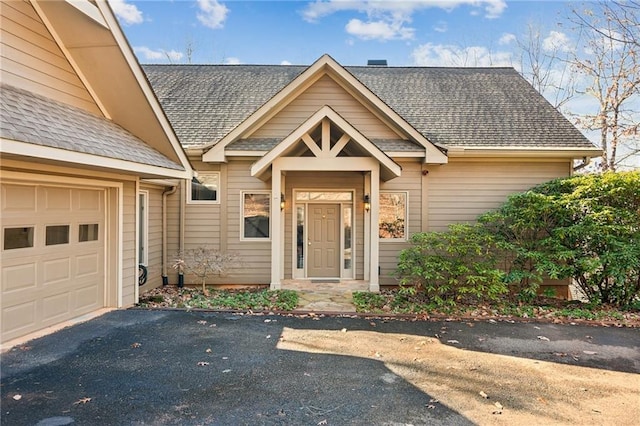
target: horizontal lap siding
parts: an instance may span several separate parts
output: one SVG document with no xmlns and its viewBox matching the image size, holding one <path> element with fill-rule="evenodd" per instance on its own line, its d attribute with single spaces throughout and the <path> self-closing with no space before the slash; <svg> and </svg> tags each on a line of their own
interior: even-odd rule
<svg viewBox="0 0 640 426">
<path fill-rule="evenodd" d="M 428 217 L 429 231 L 444 231 L 450 223 L 474 222 L 479 214 L 498 208 L 513 193 L 524 191 L 538 184 L 552 179 L 569 175 L 571 167 L 569 160 L 542 162 L 512 161 L 506 162 L 486 160 L 481 162 L 461 161 L 452 158 L 447 165 L 428 167 L 429 173 L 427 177 L 428 193 Z"/>
<path fill-rule="evenodd" d="M 26 1 L 2 2 L 0 15 L 1 65 L 3 82 L 86 110 L 96 114 L 101 114 L 92 98 L 32 6 Z"/>
<path fill-rule="evenodd" d="M 231 270 L 228 276 L 220 279 L 220 283 L 255 284 L 269 284 L 271 279 L 271 241 L 240 241 L 242 215 L 241 204 L 241 191 L 270 191 L 271 181 L 264 182 L 250 175 L 250 168 L 253 161 L 231 161 L 227 167 L 227 189 L 224 189 L 227 213 L 227 225 L 225 230 L 227 234 L 227 252 L 235 253 L 240 257 L 241 267 Z"/>
<path fill-rule="evenodd" d="M 421 163 L 417 161 L 413 162 L 401 162 L 402 172 L 401 176 L 386 182 L 381 182 L 380 191 L 389 191 L 408 192 L 407 225 L 407 237 L 413 234 L 421 231 L 421 189 L 423 177 L 421 173 Z M 401 250 L 409 246 L 408 242 L 394 241 L 387 241 L 380 238 L 379 249 L 380 283 L 384 285 L 395 284 L 396 281 L 393 275 L 397 265 L 398 255 Z"/>
<path fill-rule="evenodd" d="M 285 137 L 323 106 L 328 105 L 341 115 L 368 138 L 375 139 L 397 139 L 398 135 L 390 129 L 360 103 L 328 76 L 324 76 L 294 100 L 268 122 L 250 136 L 254 138 L 269 137 Z"/>
<path fill-rule="evenodd" d="M 162 198 L 163 188 L 141 186 L 141 190 L 148 191 L 148 236 L 147 255 L 148 259 L 147 266 L 147 283 L 139 289 L 141 293 L 149 289 L 162 286 L 162 205 Z"/>
<path fill-rule="evenodd" d="M 138 283 L 137 276 L 138 267 L 134 260 L 137 258 L 136 235 L 136 214 L 137 195 L 135 182 L 125 182 L 123 188 L 123 229 L 122 236 L 123 240 L 122 265 L 123 286 L 122 301 L 124 306 L 129 306 L 135 303 L 135 287 Z"/>
</svg>

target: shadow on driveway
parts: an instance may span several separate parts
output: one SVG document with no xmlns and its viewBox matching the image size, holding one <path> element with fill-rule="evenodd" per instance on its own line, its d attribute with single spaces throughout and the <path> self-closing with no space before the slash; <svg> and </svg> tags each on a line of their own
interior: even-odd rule
<svg viewBox="0 0 640 426">
<path fill-rule="evenodd" d="M 449 408 L 446 401 L 426 389 L 447 395 L 446 383 L 424 364 L 420 378 L 405 371 L 418 357 L 393 364 L 393 348 L 379 354 L 368 349 L 380 335 L 402 335 L 396 349 L 404 355 L 426 342 L 449 345 L 452 351 L 476 351 L 628 372 L 640 372 L 640 336 L 637 330 L 534 324 L 382 321 L 357 318 L 321 317 L 254 316 L 219 313 L 127 310 L 114 312 L 17 347 L 2 355 L 1 423 L 15 425 L 110 424 L 331 425 L 343 424 L 366 425 L 458 425 L 473 424 L 462 408 Z M 466 397 L 480 399 L 473 402 L 489 416 L 502 415 L 493 405 L 479 398 L 477 388 Z M 456 352 L 441 352 L 447 356 L 455 357 Z M 336 351 L 334 346 L 341 342 L 344 347 Z"/>
</svg>

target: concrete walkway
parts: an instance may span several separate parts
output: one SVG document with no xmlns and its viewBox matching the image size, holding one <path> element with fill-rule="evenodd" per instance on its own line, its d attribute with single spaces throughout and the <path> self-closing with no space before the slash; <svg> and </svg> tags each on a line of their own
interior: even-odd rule
<svg viewBox="0 0 640 426">
<path fill-rule="evenodd" d="M 361 281 L 324 282 L 313 280 L 285 280 L 282 285 L 282 288 L 297 291 L 299 296 L 299 303 L 296 311 L 307 312 L 342 313 L 352 313 L 356 312 L 352 296 L 354 291 L 368 291 L 368 283 Z"/>
</svg>

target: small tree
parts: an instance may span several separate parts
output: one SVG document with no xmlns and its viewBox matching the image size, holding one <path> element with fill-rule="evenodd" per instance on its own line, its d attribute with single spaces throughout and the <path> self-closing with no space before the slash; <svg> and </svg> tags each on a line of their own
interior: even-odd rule
<svg viewBox="0 0 640 426">
<path fill-rule="evenodd" d="M 200 279 L 202 283 L 203 293 L 206 294 L 206 285 L 207 277 L 214 274 L 222 276 L 230 269 L 240 265 L 238 254 L 224 252 L 203 246 L 197 248 L 184 250 L 178 254 L 173 267 L 178 270 L 194 275 Z"/>
</svg>

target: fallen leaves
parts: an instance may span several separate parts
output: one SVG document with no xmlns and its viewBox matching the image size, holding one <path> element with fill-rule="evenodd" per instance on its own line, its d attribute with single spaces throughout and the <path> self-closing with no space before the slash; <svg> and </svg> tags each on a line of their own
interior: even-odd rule
<svg viewBox="0 0 640 426">
<path fill-rule="evenodd" d="M 18 394 L 17 394 L 13 396 L 13 399 L 17 401 L 21 400 L 22 399 L 22 395 Z"/>
<path fill-rule="evenodd" d="M 540 335 L 539 336 L 538 334 L 537 339 L 544 341 L 550 341 L 550 339 L 544 336 Z"/>
<path fill-rule="evenodd" d="M 486 399 L 490 398 L 488 396 L 484 391 L 480 391 L 479 394 L 482 397 Z"/>
<path fill-rule="evenodd" d="M 135 343 L 131 344 L 131 348 L 139 348 L 143 345 L 142 344 L 138 342 L 133 342 Z"/>
<path fill-rule="evenodd" d="M 205 361 L 201 361 L 196 364 L 199 366 L 206 366 L 210 365 L 210 363 Z"/>
<path fill-rule="evenodd" d="M 91 401 L 93 399 L 90 397 L 85 397 L 81 398 L 73 404 L 76 405 L 85 404 Z"/>
</svg>

